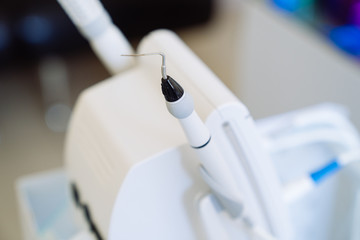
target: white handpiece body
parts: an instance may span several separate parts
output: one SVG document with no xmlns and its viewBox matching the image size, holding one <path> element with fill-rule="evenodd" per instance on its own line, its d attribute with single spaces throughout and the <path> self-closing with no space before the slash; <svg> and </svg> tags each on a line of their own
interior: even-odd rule
<svg viewBox="0 0 360 240">
<path fill-rule="evenodd" d="M 237 191 L 236 183 L 228 166 L 217 149 L 213 141 L 211 141 L 211 136 L 209 131 L 194 109 L 194 104 L 192 98 L 188 93 L 184 92 L 184 95 L 178 100 L 174 102 L 165 102 L 170 113 L 179 120 L 189 144 L 196 152 L 202 165 L 211 177 L 221 186 L 226 188 L 235 194 Z"/>
<path fill-rule="evenodd" d="M 81 33 L 89 42 L 93 50 L 111 74 L 116 74 L 121 72 L 125 69 L 129 67 L 134 63 L 133 59 L 121 57 L 121 54 L 129 54 L 133 52 L 133 50 L 130 44 L 120 30 L 115 26 L 106 10 L 104 8 L 99 0 L 58 0 L 59 4 L 60 4 Z"/>
</svg>

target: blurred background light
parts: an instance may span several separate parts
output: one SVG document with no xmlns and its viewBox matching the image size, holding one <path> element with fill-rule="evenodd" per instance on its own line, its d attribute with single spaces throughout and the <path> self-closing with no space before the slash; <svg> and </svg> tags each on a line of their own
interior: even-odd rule
<svg viewBox="0 0 360 240">
<path fill-rule="evenodd" d="M 359 38 L 360 16 L 360 0 L 349 0 L 345 1 L 341 0 L 270 0 L 277 8 L 289 13 L 289 15 L 303 24 L 312 27 L 318 34 L 330 39 L 331 42 L 337 47 L 343 51 L 353 56 L 360 56 L 360 42 Z"/>
<path fill-rule="evenodd" d="M 329 35 L 330 39 L 334 42 L 336 46 L 350 54 L 356 56 L 360 56 L 360 27 L 353 25 L 347 25 L 345 26 L 335 27 L 335 28 L 331 30 Z"/>
<path fill-rule="evenodd" d="M 55 30 L 52 25 L 50 21 L 46 18 L 38 15 L 28 15 L 30 16 L 26 16 L 21 20 L 20 27 L 20 31 L 21 35 L 26 42 L 32 44 L 41 44 L 45 43 L 50 40 L 52 35 Z"/>
<path fill-rule="evenodd" d="M 45 114 L 45 119 L 47 127 L 51 130 L 55 132 L 65 132 L 67 128 L 68 122 L 70 118 L 71 114 L 71 109 L 69 106 L 62 104 L 55 104 L 50 107 L 47 110 Z"/>
<path fill-rule="evenodd" d="M 273 2 L 278 8 L 291 12 L 293 12 L 299 9 L 301 5 L 301 1 L 303 0 L 273 0 Z"/>
<path fill-rule="evenodd" d="M 9 28 L 6 23 L 5 21 L 0 21 L 0 52 L 4 50 L 9 46 L 10 42 L 10 33 Z"/>
<path fill-rule="evenodd" d="M 359 1 L 355 3 L 354 4 L 352 8 L 351 15 L 351 22 L 356 25 L 360 27 L 360 1 Z"/>
</svg>

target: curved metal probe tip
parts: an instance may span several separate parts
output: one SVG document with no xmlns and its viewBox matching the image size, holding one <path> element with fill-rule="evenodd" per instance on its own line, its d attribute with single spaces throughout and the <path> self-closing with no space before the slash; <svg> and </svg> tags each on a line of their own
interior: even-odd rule
<svg viewBox="0 0 360 240">
<path fill-rule="evenodd" d="M 121 56 L 130 56 L 134 57 L 145 56 L 156 55 L 160 55 L 162 58 L 162 62 L 161 71 L 162 77 L 163 79 L 167 79 L 166 69 L 165 58 L 165 54 L 161 52 L 155 52 L 153 53 L 134 54 L 121 54 Z"/>
</svg>

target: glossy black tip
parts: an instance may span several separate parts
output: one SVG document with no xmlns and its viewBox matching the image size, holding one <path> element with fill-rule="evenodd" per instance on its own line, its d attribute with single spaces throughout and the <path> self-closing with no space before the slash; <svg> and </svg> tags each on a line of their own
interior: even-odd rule
<svg viewBox="0 0 360 240">
<path fill-rule="evenodd" d="M 161 83 L 162 92 L 167 102 L 174 102 L 178 100 L 183 96 L 184 92 L 183 88 L 172 78 L 169 76 L 167 76 L 167 79 L 163 79 L 163 77 Z"/>
</svg>

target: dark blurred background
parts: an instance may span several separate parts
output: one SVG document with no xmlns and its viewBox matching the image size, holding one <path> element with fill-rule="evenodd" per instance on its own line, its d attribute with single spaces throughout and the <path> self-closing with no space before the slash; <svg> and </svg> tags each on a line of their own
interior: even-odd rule
<svg viewBox="0 0 360 240">
<path fill-rule="evenodd" d="M 78 32 L 68 17 L 56 1 L 47 1 L 43 0 L 25 1 L 16 0 L 14 1 L 2 1 L 0 4 L 0 66 L 5 67 L 10 64 L 22 63 L 43 57 L 44 55 L 55 54 L 62 56 L 66 56 L 67 54 L 81 51 L 87 47 L 87 43 Z M 145 1 L 141 0 L 128 0 L 118 1 L 104 0 L 103 3 L 105 7 L 109 12 L 114 22 L 123 32 L 129 39 L 134 41 L 150 31 L 158 28 L 179 29 L 206 22 L 210 18 L 213 8 L 212 0 L 174 0 L 170 1 L 160 0 Z"/>
</svg>

